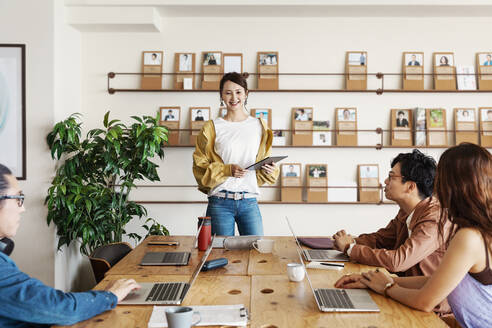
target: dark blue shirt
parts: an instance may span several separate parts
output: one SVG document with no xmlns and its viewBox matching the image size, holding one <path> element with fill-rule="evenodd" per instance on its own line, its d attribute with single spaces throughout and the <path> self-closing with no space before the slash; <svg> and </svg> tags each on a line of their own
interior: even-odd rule
<svg viewBox="0 0 492 328">
<path fill-rule="evenodd" d="M 117 297 L 113 293 L 105 291 L 93 291 L 77 293 L 66 293 L 48 286 L 20 271 L 14 262 L 6 255 L 0 252 L 0 327 L 5 328 L 16 327 L 43 327 L 51 325 L 70 325 L 85 320 L 105 311 L 112 309 L 117 305 Z"/>
</svg>

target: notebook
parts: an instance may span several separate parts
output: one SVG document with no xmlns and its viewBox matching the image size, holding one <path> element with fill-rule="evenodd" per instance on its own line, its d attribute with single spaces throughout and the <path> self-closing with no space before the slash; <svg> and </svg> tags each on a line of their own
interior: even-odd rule
<svg viewBox="0 0 492 328">
<path fill-rule="evenodd" d="M 188 252 L 147 252 L 142 259 L 140 265 L 145 266 L 179 266 L 188 265 L 194 245 L 197 239 L 203 225 L 203 221 L 195 236 L 192 246 Z"/>
<path fill-rule="evenodd" d="M 144 283 L 138 283 L 141 287 L 140 289 L 132 292 L 122 301 L 118 304 L 126 305 L 145 304 L 143 305 L 158 304 L 181 304 L 198 276 L 198 275 L 207 259 L 213 247 L 211 242 L 195 269 L 188 282 L 166 282 Z"/>
<path fill-rule="evenodd" d="M 292 232 L 296 242 L 296 249 L 301 263 L 305 271 L 308 282 L 316 301 L 319 310 L 323 312 L 378 312 L 380 311 L 376 303 L 372 299 L 367 290 L 363 289 L 359 289 L 313 288 L 313 286 L 301 254 L 302 249 L 290 225 L 288 218 L 286 217 L 287 222 Z"/>
<path fill-rule="evenodd" d="M 323 250 L 317 249 L 305 250 L 301 249 L 301 252 L 304 256 L 307 261 L 314 261 L 318 262 L 327 261 L 349 261 L 349 257 L 345 254 L 336 250 Z M 286 217 L 289 228 L 295 239 L 297 244 L 299 244 L 299 241 L 295 234 L 291 225 L 287 217 Z"/>
</svg>

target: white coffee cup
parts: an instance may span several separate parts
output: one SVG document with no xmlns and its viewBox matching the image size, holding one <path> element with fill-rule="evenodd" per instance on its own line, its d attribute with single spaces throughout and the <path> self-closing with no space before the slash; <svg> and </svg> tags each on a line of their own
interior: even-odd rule
<svg viewBox="0 0 492 328">
<path fill-rule="evenodd" d="M 270 253 L 273 251 L 274 241 L 275 240 L 267 239 L 261 239 L 252 243 L 253 247 L 258 251 L 261 253 Z"/>
<path fill-rule="evenodd" d="M 201 316 L 199 312 L 195 311 L 190 307 L 172 307 L 165 310 L 167 323 L 169 328 L 189 328 L 192 326 L 194 326 L 201 321 Z M 198 321 L 193 322 L 193 315 L 198 315 L 199 317 Z"/>
<path fill-rule="evenodd" d="M 288 263 L 287 266 L 287 274 L 290 281 L 298 282 L 303 280 L 305 275 L 305 271 L 303 266 L 299 263 Z"/>
</svg>

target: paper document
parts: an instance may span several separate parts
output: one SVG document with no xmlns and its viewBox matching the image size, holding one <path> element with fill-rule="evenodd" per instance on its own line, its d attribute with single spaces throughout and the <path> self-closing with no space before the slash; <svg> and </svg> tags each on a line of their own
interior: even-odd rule
<svg viewBox="0 0 492 328">
<path fill-rule="evenodd" d="M 246 326 L 248 322 L 248 312 L 244 305 L 240 304 L 233 305 L 223 305 L 201 306 L 189 306 L 195 311 L 200 312 L 201 320 L 196 326 L 209 326 L 213 325 L 234 326 Z M 148 324 L 148 328 L 168 327 L 165 313 L 166 309 L 173 308 L 168 306 L 154 306 L 153 311 Z M 194 314 L 193 319 L 195 320 L 199 317 Z"/>
</svg>

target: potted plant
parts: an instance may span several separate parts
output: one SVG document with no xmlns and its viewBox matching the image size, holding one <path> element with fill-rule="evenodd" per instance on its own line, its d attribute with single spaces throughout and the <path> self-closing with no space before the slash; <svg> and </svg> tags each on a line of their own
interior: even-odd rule
<svg viewBox="0 0 492 328">
<path fill-rule="evenodd" d="M 48 210 L 47 223 L 56 225 L 58 238 L 58 250 L 64 245 L 69 246 L 72 241 L 80 241 L 80 252 L 85 255 L 91 254 L 95 248 L 109 243 L 120 242 L 124 234 L 139 241 L 142 237 L 135 233 L 127 233 L 124 226 L 135 217 L 141 218 L 147 215 L 145 207 L 128 199 L 136 180 L 160 181 L 157 171 L 158 165 L 151 161 L 156 155 L 160 158 L 164 157 L 163 145 L 168 139 L 168 129 L 159 125 L 159 114 L 155 117 L 145 116 L 141 117 L 131 116 L 134 121 L 129 127 L 118 120 L 110 120 L 108 111 L 103 120 L 104 129 L 97 128 L 88 131 L 85 138 L 81 138 L 80 114 L 73 114 L 65 120 L 57 123 L 47 137 L 47 141 L 53 159 L 58 160 L 59 164 L 45 200 Z M 154 234 L 169 235 L 167 229 L 149 217 L 142 226 L 150 233 Z"/>
</svg>

